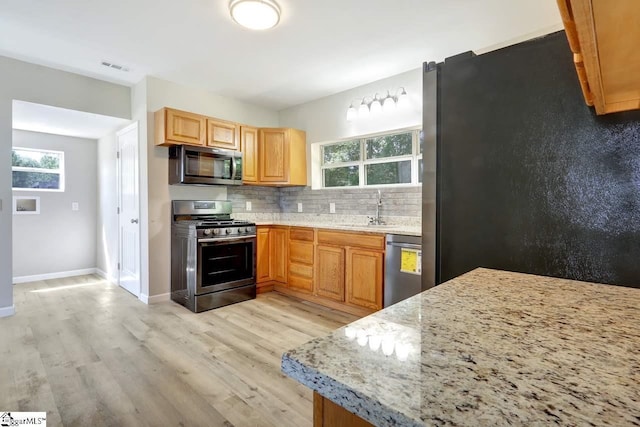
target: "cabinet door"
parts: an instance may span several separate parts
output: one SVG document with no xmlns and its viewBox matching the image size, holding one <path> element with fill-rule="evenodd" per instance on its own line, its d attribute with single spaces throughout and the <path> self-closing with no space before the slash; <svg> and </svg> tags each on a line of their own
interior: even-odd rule
<svg viewBox="0 0 640 427">
<path fill-rule="evenodd" d="M 206 138 L 206 117 L 195 114 L 171 109 L 166 109 L 166 139 L 176 142 L 192 145 L 204 145 Z"/>
<path fill-rule="evenodd" d="M 270 253 L 271 261 L 271 275 L 273 280 L 283 283 L 287 283 L 287 275 L 288 253 L 287 249 L 288 237 L 287 229 L 277 228 L 272 228 L 270 234 L 270 243 L 271 249 Z"/>
<path fill-rule="evenodd" d="M 383 265 L 383 252 L 351 248 L 347 248 L 346 271 L 346 302 L 349 304 L 377 310 L 382 308 Z"/>
<path fill-rule="evenodd" d="M 241 148 L 243 155 L 243 182 L 258 182 L 258 132 L 257 128 L 247 127 L 243 126 L 240 130 Z"/>
<path fill-rule="evenodd" d="M 259 147 L 258 151 L 259 169 L 259 181 L 269 183 L 287 183 L 289 176 L 289 146 L 287 129 L 260 129 L 259 134 Z"/>
<path fill-rule="evenodd" d="M 260 283 L 272 280 L 271 277 L 270 252 L 270 232 L 269 228 L 257 228 L 257 248 L 256 263 L 257 263 L 256 270 L 256 282 Z"/>
<path fill-rule="evenodd" d="M 333 299 L 337 301 L 345 301 L 345 248 L 339 247 L 318 245 L 316 249 L 316 259 L 315 290 L 316 295 Z"/>
<path fill-rule="evenodd" d="M 235 123 L 211 119 L 207 119 L 207 146 L 208 146 L 237 151 L 240 145 L 238 131 L 238 127 Z"/>
</svg>

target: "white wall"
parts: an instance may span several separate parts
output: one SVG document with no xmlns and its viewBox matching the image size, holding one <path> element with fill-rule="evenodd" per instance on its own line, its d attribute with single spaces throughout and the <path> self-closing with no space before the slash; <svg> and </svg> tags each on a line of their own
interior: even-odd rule
<svg viewBox="0 0 640 427">
<path fill-rule="evenodd" d="M 300 105 L 279 112 L 279 118 L 280 126 L 298 128 L 306 131 L 308 148 L 307 153 L 307 164 L 311 166 L 311 144 L 346 139 L 356 136 L 366 135 L 394 130 L 422 126 L 422 68 L 407 72 Z M 377 117 L 361 118 L 348 122 L 346 118 L 346 112 L 351 103 L 359 101 L 364 97 L 371 97 L 378 93 L 385 97 L 388 90 L 393 94 L 400 86 L 405 88 L 409 98 L 406 108 L 396 110 L 390 113 L 381 113 Z M 311 184 L 312 167 L 308 167 L 309 180 Z"/>
<path fill-rule="evenodd" d="M 12 112 L 12 103 L 14 99 L 99 114 L 129 119 L 131 115 L 130 88 L 78 75 L 7 58 L 0 56 L 0 132 L 0 202 L 2 207 L 0 211 L 0 316 L 13 314 L 12 263 L 12 223 L 11 202 L 12 198 L 11 181 Z"/>
<path fill-rule="evenodd" d="M 146 77 L 146 100 L 147 116 L 146 120 L 147 146 L 148 208 L 148 241 L 149 279 L 148 296 L 156 296 L 168 293 L 170 289 L 170 231 L 171 215 L 170 201 L 176 199 L 227 199 L 226 187 L 222 186 L 199 187 L 191 186 L 168 186 L 168 148 L 154 146 L 154 127 L 153 112 L 165 107 L 170 107 L 223 119 L 260 127 L 278 127 L 278 112 L 248 104 L 201 90 L 188 87 L 151 77 Z"/>
<path fill-rule="evenodd" d="M 13 130 L 13 145 L 17 147 L 64 151 L 65 188 L 64 192 L 37 191 L 14 191 L 15 196 L 36 196 L 40 198 L 40 215 L 14 215 L 13 220 L 13 273 L 14 281 L 24 281 L 26 276 L 33 276 L 69 272 L 96 268 L 96 186 L 97 182 L 96 165 L 96 140 L 32 132 Z M 79 211 L 72 211 L 72 202 L 79 202 Z"/>
<path fill-rule="evenodd" d="M 96 239 L 96 267 L 107 276 L 108 280 L 117 282 L 118 242 L 118 224 L 117 209 L 118 205 L 117 194 L 117 168 L 116 163 L 117 141 L 115 133 L 111 133 L 97 140 L 97 216 Z"/>
</svg>

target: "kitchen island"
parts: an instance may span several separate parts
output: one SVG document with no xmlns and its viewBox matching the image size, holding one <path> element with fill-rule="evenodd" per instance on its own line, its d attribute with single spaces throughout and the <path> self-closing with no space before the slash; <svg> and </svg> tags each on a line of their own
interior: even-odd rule
<svg viewBox="0 0 640 427">
<path fill-rule="evenodd" d="M 477 269 L 466 274 L 346 326 L 325 337 L 313 340 L 283 355 L 282 368 L 285 373 L 314 391 L 314 425 L 336 425 L 341 418 L 344 425 L 412 426 L 437 425 L 475 426 L 480 425 L 640 425 L 640 289 L 588 283 L 487 269 Z"/>
</svg>

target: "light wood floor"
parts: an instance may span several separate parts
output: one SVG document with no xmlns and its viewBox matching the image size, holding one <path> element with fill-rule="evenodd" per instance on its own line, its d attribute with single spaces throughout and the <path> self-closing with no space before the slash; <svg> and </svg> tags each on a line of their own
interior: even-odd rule
<svg viewBox="0 0 640 427">
<path fill-rule="evenodd" d="M 279 372 L 282 352 L 355 320 L 353 316 L 306 303 L 274 293 L 260 295 L 258 299 L 198 314 L 170 302 L 147 306 L 122 289 L 92 275 L 14 285 L 14 297 L 17 315 L 0 319 L 0 411 L 46 411 L 48 426 L 297 426 L 312 426 L 312 392 Z"/>
</svg>

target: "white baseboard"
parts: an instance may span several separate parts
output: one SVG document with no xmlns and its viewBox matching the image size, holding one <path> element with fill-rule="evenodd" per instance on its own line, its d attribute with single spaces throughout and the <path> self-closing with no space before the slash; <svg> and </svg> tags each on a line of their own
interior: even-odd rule
<svg viewBox="0 0 640 427">
<path fill-rule="evenodd" d="M 11 316 L 15 314 L 15 305 L 11 305 L 13 306 L 4 307 L 0 307 L 0 318 L 2 317 L 6 317 Z"/>
<path fill-rule="evenodd" d="M 45 280 L 54 279 L 77 276 L 83 275 L 96 274 L 97 270 L 95 267 L 86 269 L 67 271 L 37 275 L 25 276 L 13 277 L 13 284 L 15 284 Z"/>
<path fill-rule="evenodd" d="M 98 268 L 96 268 L 96 270 L 95 274 L 108 281 L 113 284 L 117 285 L 117 281 L 116 278 L 108 274 L 104 271 Z"/>
<path fill-rule="evenodd" d="M 153 304 L 168 301 L 170 300 L 170 293 L 166 293 L 157 295 L 150 296 L 141 293 L 139 299 L 141 301 L 146 304 Z"/>
</svg>

